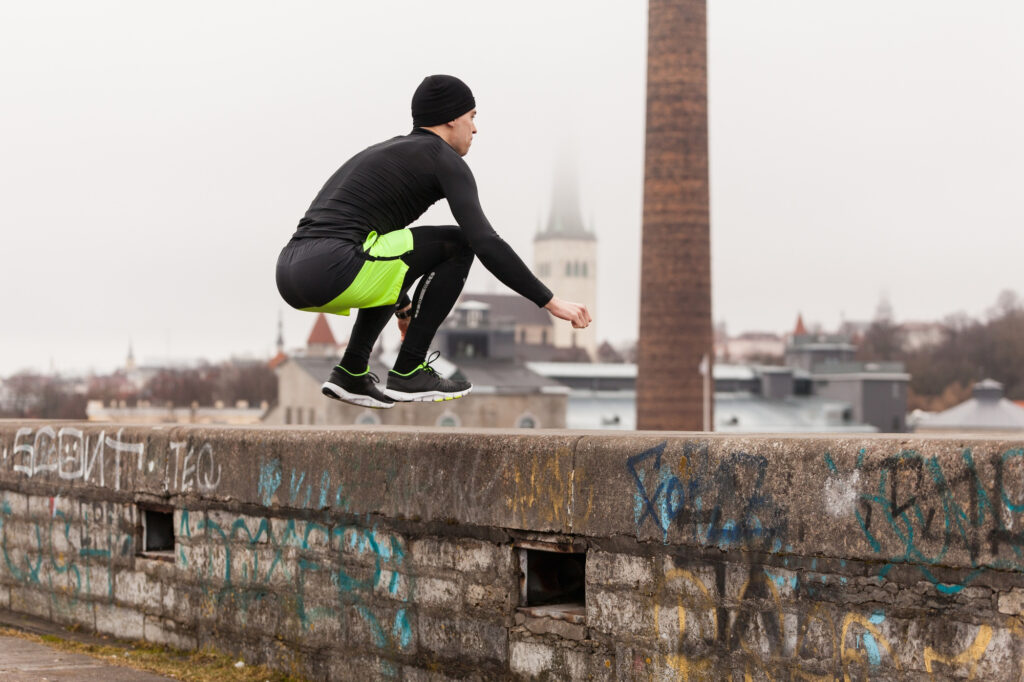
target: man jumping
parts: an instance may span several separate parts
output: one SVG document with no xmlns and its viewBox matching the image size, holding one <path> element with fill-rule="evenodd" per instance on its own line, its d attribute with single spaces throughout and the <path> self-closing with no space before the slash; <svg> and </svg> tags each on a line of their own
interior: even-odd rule
<svg viewBox="0 0 1024 682">
<path fill-rule="evenodd" d="M 413 131 L 372 146 L 349 159 L 324 185 L 278 258 L 276 276 L 279 293 L 289 305 L 300 310 L 348 315 L 351 308 L 359 309 L 345 353 L 321 389 L 328 397 L 366 407 L 389 408 L 397 401 L 438 401 L 461 397 L 471 392 L 471 383 L 439 377 L 425 357 L 435 333 L 450 312 L 462 289 L 475 255 L 503 284 L 577 328 L 585 328 L 593 319 L 585 306 L 559 299 L 537 279 L 489 223 L 480 206 L 475 180 L 463 158 L 469 151 L 475 132 L 475 100 L 468 86 L 453 76 L 436 75 L 425 78 L 412 96 Z M 371 349 L 393 313 L 403 336 L 402 346 L 382 392 L 368 366 Z M 446 198 L 459 226 L 408 226 L 440 198 Z M 420 280 L 412 300 L 406 293 L 415 280 Z"/>
</svg>

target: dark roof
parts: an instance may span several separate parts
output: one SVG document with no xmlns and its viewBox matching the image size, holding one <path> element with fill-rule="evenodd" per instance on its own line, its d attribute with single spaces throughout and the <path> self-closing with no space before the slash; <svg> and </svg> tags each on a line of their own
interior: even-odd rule
<svg viewBox="0 0 1024 682">
<path fill-rule="evenodd" d="M 511 319 L 518 324 L 527 325 L 552 325 L 552 317 L 545 309 L 537 307 L 533 302 L 516 294 L 491 294 L 463 293 L 459 302 L 475 301 L 487 304 L 489 308 L 489 315 L 492 322 Z"/>
<path fill-rule="evenodd" d="M 565 389 L 564 384 L 536 373 L 526 367 L 523 363 L 512 360 L 481 359 L 460 361 L 458 374 L 466 378 L 476 387 L 485 387 L 492 388 L 498 393 L 531 393 L 553 388 Z"/>
</svg>

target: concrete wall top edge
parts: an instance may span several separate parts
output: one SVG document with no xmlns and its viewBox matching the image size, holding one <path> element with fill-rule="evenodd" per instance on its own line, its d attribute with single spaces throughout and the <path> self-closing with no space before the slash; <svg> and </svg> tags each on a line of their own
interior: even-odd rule
<svg viewBox="0 0 1024 682">
<path fill-rule="evenodd" d="M 602 432 L 391 428 L 140 426 L 37 421 L 1 421 L 0 426 L 0 489 L 41 495 L 165 499 L 172 504 L 253 505 L 304 513 L 348 514 L 417 522 L 431 521 L 597 538 L 630 537 L 641 543 L 859 559 L 875 562 L 922 565 L 932 574 L 945 568 L 1024 571 L 1024 436 L 743 435 L 661 432 Z"/>
</svg>

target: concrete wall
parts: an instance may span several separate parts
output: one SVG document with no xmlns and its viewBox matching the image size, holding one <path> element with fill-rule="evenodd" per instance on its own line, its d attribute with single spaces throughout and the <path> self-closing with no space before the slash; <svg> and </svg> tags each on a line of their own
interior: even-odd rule
<svg viewBox="0 0 1024 682">
<path fill-rule="evenodd" d="M 113 634 L 191 647 L 209 644 L 316 679 L 707 679 L 1019 679 L 1024 672 L 1024 441 L 993 438 L 719 437 L 697 434 L 279 428 L 123 427 L 37 422 L 0 422 L 0 607 Z M 579 623 L 520 611 L 519 544 L 558 543 L 586 552 L 586 599 Z M 147 507 L 174 511 L 175 548 L 166 556 L 140 556 L 140 523 Z"/>
</svg>

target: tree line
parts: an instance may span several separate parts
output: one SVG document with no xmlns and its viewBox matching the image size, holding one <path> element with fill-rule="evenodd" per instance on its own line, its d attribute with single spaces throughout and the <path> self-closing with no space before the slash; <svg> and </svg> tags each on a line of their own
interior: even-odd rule
<svg viewBox="0 0 1024 682">
<path fill-rule="evenodd" d="M 100 400 L 107 406 L 114 404 L 134 407 L 142 403 L 163 407 L 211 406 L 219 402 L 231 407 L 241 400 L 255 406 L 264 402 L 273 403 L 277 396 L 277 377 L 266 362 L 232 360 L 217 364 L 206 364 L 192 368 L 164 368 L 134 372 L 117 371 L 112 374 L 83 379 L 62 377 L 32 372 L 22 372 L 5 379 L 0 397 L 0 418 L 86 419 L 86 406 L 90 400 Z"/>
<path fill-rule="evenodd" d="M 902 361 L 911 376 L 907 408 L 934 411 L 947 409 L 969 398 L 974 383 L 989 377 L 1003 383 L 1006 399 L 1024 400 L 1024 301 L 1013 291 L 1004 291 L 982 319 L 973 319 L 962 313 L 951 315 L 942 320 L 937 341 L 922 345 L 910 345 L 905 327 L 894 322 L 890 308 L 883 303 L 858 344 L 858 359 L 865 361 Z"/>
</svg>

